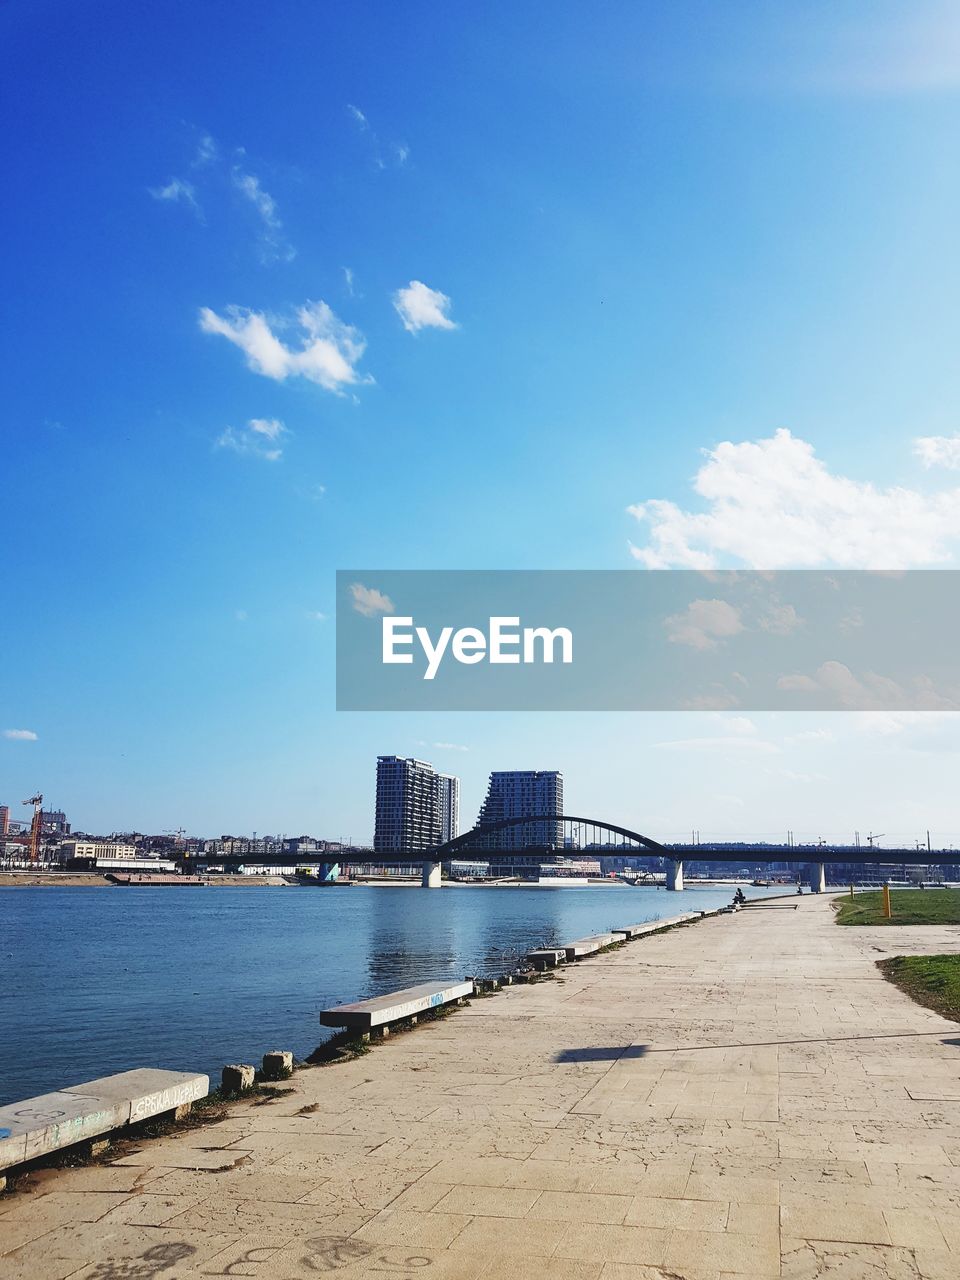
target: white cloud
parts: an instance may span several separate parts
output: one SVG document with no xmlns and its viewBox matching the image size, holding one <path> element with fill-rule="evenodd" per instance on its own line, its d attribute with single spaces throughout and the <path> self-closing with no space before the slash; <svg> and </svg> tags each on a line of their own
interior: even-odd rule
<svg viewBox="0 0 960 1280">
<path fill-rule="evenodd" d="M 692 601 L 683 613 L 669 616 L 664 619 L 668 640 L 673 643 L 686 645 L 699 650 L 715 649 L 720 640 L 734 636 L 744 629 L 739 611 L 727 602 L 717 599 Z"/>
<path fill-rule="evenodd" d="M 308 610 L 306 613 L 307 618 L 314 621 L 321 622 L 326 620 L 327 616 L 325 612 L 314 610 Z"/>
<path fill-rule="evenodd" d="M 447 750 L 461 752 L 465 752 L 469 751 L 469 747 L 461 744 L 448 742 L 434 742 L 432 745 L 434 749 L 441 750 Z"/>
<path fill-rule="evenodd" d="M 795 745 L 810 742 L 830 742 L 834 741 L 834 734 L 828 729 L 818 728 L 820 729 L 805 730 L 788 736 L 784 741 L 789 745 Z"/>
<path fill-rule="evenodd" d="M 274 441 L 287 432 L 281 420 L 275 419 L 263 419 L 255 418 L 248 421 L 248 427 L 250 431 L 269 440 Z"/>
<path fill-rule="evenodd" d="M 930 468 L 937 466 L 955 470 L 960 469 L 960 434 L 951 437 L 937 436 L 917 438 L 914 442 L 914 451 L 925 467 Z"/>
<path fill-rule="evenodd" d="M 270 462 L 277 461 L 282 455 L 282 447 L 277 443 L 281 437 L 290 433 L 278 419 L 250 419 L 244 428 L 238 430 L 229 425 L 216 440 L 216 447 L 230 450 L 242 455 L 257 457 Z"/>
<path fill-rule="evenodd" d="M 792 605 L 771 603 L 764 614 L 760 617 L 759 622 L 761 629 L 771 634 L 781 636 L 789 635 L 801 625 L 803 621 Z"/>
<path fill-rule="evenodd" d="M 375 588 L 371 588 L 359 583 L 354 583 L 350 587 L 354 610 L 366 617 L 370 617 L 380 614 L 391 614 L 395 612 L 395 605 L 389 597 Z"/>
<path fill-rule="evenodd" d="M 256 373 L 280 381 L 292 376 L 301 376 L 335 393 L 342 394 L 342 387 L 373 381 L 357 373 L 356 367 L 367 345 L 357 329 L 341 321 L 326 303 L 308 301 L 296 310 L 296 320 L 304 334 L 297 349 L 285 344 L 276 334 L 265 314 L 234 306 L 228 307 L 223 317 L 207 307 L 201 308 L 199 324 L 203 332 L 222 335 L 246 354 L 249 367 Z"/>
<path fill-rule="evenodd" d="M 352 298 L 357 296 L 354 273 L 351 268 L 346 266 L 342 268 L 345 285 L 348 295 Z"/>
<path fill-rule="evenodd" d="M 913 677 L 907 687 L 888 677 L 872 672 L 857 676 L 842 662 L 831 660 L 821 664 L 813 675 L 798 673 L 780 676 L 776 683 L 781 691 L 815 695 L 819 698 L 826 694 L 839 709 L 867 711 L 909 710 L 917 711 L 960 710 L 960 696 L 955 691 L 949 694 L 939 691 L 928 677 Z"/>
<path fill-rule="evenodd" d="M 27 729 L 18 729 L 13 728 L 3 730 L 3 737 L 8 740 L 27 741 L 34 741 L 38 740 L 38 736 L 34 731 Z"/>
<path fill-rule="evenodd" d="M 685 511 L 673 501 L 651 500 L 627 508 L 636 519 L 650 526 L 650 540 L 646 546 L 631 546 L 631 554 L 648 568 L 686 567 L 704 570 L 733 558 L 748 567 L 766 569 L 824 566 L 866 569 L 900 569 L 948 562 L 952 543 L 960 537 L 960 488 L 927 494 L 900 487 L 883 489 L 830 472 L 808 443 L 781 429 L 772 437 L 753 442 L 725 442 L 706 452 L 707 459 L 694 478 L 694 491 L 708 503 L 706 512 Z"/>
<path fill-rule="evenodd" d="M 234 187 L 255 209 L 261 221 L 263 234 L 261 249 L 261 256 L 265 262 L 290 261 L 296 256 L 296 252 L 282 236 L 283 227 L 274 198 L 264 189 L 256 176 L 236 167 L 232 170 L 231 179 Z"/>
<path fill-rule="evenodd" d="M 403 323 L 404 327 L 408 332 L 415 333 L 424 328 L 432 327 L 450 330 L 459 327 L 448 315 L 452 300 L 440 291 L 432 289 L 420 281 L 412 280 L 409 285 L 396 291 L 393 295 L 393 304 Z"/>
<path fill-rule="evenodd" d="M 185 204 L 203 222 L 203 216 L 193 184 L 177 177 L 172 177 L 168 183 L 163 186 L 155 188 L 148 188 L 148 192 L 153 199 L 164 202 Z"/>
<path fill-rule="evenodd" d="M 193 167 L 203 167 L 216 161 L 219 157 L 219 150 L 215 140 L 210 134 L 204 133 L 198 143 L 193 163 Z"/>
<path fill-rule="evenodd" d="M 788 781 L 807 784 L 815 782 L 824 782 L 828 780 L 826 775 L 818 773 L 810 774 L 784 768 L 773 770 L 766 770 L 769 775 L 782 777 Z"/>
<path fill-rule="evenodd" d="M 670 750 L 717 752 L 742 751 L 759 754 L 776 754 L 781 749 L 775 744 L 764 739 L 738 734 L 733 736 L 698 737 L 659 742 L 652 745 L 657 749 Z"/>
<path fill-rule="evenodd" d="M 758 728 L 754 721 L 746 716 L 720 716 L 720 724 L 730 733 L 735 733 L 741 735 L 752 735 L 758 733 Z"/>
<path fill-rule="evenodd" d="M 854 718 L 855 727 L 862 732 L 887 737 L 900 735 L 911 729 L 917 728 L 926 729 L 935 726 L 948 725 L 952 727 L 960 726 L 960 719 L 956 711 L 942 710 L 940 711 L 900 711 L 862 712 Z"/>
<path fill-rule="evenodd" d="M 681 709 L 689 711 L 722 711 L 738 706 L 741 699 L 718 684 L 718 692 L 698 695 L 685 700 L 681 704 Z"/>
<path fill-rule="evenodd" d="M 366 140 L 374 168 L 380 171 L 386 170 L 388 166 L 384 158 L 384 154 L 391 158 L 396 168 L 403 168 L 409 158 L 410 150 L 406 144 L 400 143 L 387 144 L 385 148 L 381 146 L 381 142 L 365 113 L 356 104 L 348 103 L 346 108 L 358 131 Z"/>
</svg>

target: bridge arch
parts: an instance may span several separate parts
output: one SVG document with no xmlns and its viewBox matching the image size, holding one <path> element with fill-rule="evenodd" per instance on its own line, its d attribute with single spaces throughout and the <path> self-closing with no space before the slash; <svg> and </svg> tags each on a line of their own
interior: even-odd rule
<svg viewBox="0 0 960 1280">
<path fill-rule="evenodd" d="M 670 850 L 651 838 L 628 828 L 602 820 L 563 814 L 532 814 L 479 825 L 432 850 L 432 856 L 442 862 L 457 852 L 470 847 L 471 842 L 501 831 L 537 823 L 568 823 L 592 828 L 596 831 L 607 832 L 635 842 L 651 854 L 668 858 L 673 856 Z"/>
</svg>

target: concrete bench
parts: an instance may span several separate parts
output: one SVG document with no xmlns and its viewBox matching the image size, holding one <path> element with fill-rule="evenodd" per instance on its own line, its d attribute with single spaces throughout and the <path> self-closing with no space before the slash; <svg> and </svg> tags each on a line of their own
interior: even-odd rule
<svg viewBox="0 0 960 1280">
<path fill-rule="evenodd" d="M 611 932 L 581 939 L 566 945 L 565 949 L 567 961 L 573 961 L 596 953 L 604 947 L 623 940 L 616 934 Z"/>
<path fill-rule="evenodd" d="M 83 1141 L 92 1139 L 157 1115 L 178 1112 L 209 1093 L 209 1078 L 205 1075 L 153 1069 L 138 1069 L 120 1073 L 22 1101 L 0 1108 L 0 1171 Z"/>
<path fill-rule="evenodd" d="M 567 953 L 565 946 L 558 948 L 541 948 L 527 953 L 526 960 L 538 969 L 550 968 L 555 967 L 565 961 Z"/>
<path fill-rule="evenodd" d="M 386 1033 L 389 1023 L 417 1015 L 454 1002 L 459 1002 L 474 994 L 474 981 L 462 981 L 443 986 L 433 983 L 423 984 L 364 1001 L 339 1006 L 320 1012 L 320 1024 L 335 1027 L 342 1027 L 368 1036 L 373 1029 L 380 1028 Z"/>
<path fill-rule="evenodd" d="M 613 931 L 617 936 L 623 936 L 629 940 L 678 924 L 691 920 L 700 919 L 702 913 L 684 913 L 670 918 L 654 920 L 617 929 Z"/>
</svg>

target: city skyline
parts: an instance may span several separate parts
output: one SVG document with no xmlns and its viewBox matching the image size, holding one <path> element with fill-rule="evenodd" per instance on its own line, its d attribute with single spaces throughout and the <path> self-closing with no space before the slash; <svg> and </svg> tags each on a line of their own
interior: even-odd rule
<svg viewBox="0 0 960 1280">
<path fill-rule="evenodd" d="M 960 841 L 954 798 L 958 711 L 833 714 L 338 714 L 334 709 L 334 575 L 337 568 L 921 568 L 958 566 L 960 439 L 956 411 L 957 264 L 953 100 L 960 86 L 960 14 L 940 2 L 794 6 L 750 0 L 721 16 L 703 0 L 668 6 L 616 2 L 584 23 L 574 6 L 491 4 L 481 28 L 432 3 L 402 15 L 363 3 L 339 9 L 296 0 L 265 30 L 252 6 L 214 0 L 197 10 L 174 4 L 153 27 L 130 7 L 106 2 L 82 29 L 68 5 L 0 7 L 0 47 L 12 140 L 3 226 L 6 327 L 3 576 L 8 586 L 0 666 L 0 791 L 19 821 L 21 798 L 44 791 L 88 829 L 369 831 L 369 761 L 382 751 L 427 756 L 462 779 L 462 809 L 477 812 L 489 772 L 545 762 L 576 782 L 577 806 L 667 839 L 698 827 L 719 834 L 850 833 L 855 827 Z"/>
</svg>

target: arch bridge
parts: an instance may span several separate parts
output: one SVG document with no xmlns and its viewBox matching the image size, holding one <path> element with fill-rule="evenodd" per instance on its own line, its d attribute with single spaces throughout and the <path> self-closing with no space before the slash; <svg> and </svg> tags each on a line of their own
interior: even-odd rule
<svg viewBox="0 0 960 1280">
<path fill-rule="evenodd" d="M 740 846 L 706 843 L 665 845 L 644 834 L 605 820 L 561 814 L 532 814 L 476 826 L 469 831 L 426 852 L 423 867 L 423 887 L 439 887 L 442 863 L 458 855 L 466 859 L 479 858 L 495 851 L 500 858 L 511 855 L 569 855 L 586 854 L 597 859 L 628 855 L 663 857 L 667 865 L 667 888 L 682 890 L 684 861 L 700 860 L 754 865 L 773 861 L 805 862 L 810 864 L 810 885 L 819 892 L 826 888 L 825 869 L 827 863 L 867 865 L 951 865 L 960 862 L 960 853 L 954 849 L 854 847 L 837 844 L 762 846 Z"/>
<path fill-rule="evenodd" d="M 670 859 L 674 856 L 667 847 L 648 836 L 617 824 L 595 818 L 563 814 L 530 814 L 479 825 L 429 851 L 423 865 L 423 887 L 436 887 L 440 885 L 441 864 L 455 857 L 478 858 L 495 853 L 499 861 L 514 856 L 530 858 L 539 854 L 543 857 L 589 855 L 594 858 L 636 855 L 654 856 Z"/>
</svg>

